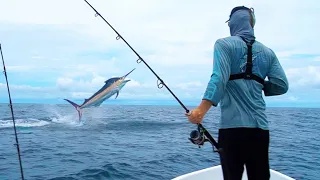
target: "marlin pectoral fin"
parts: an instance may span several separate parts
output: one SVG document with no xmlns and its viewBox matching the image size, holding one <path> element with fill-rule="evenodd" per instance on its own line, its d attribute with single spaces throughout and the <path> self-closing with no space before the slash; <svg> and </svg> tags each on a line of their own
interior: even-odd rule
<svg viewBox="0 0 320 180">
<path fill-rule="evenodd" d="M 115 99 L 117 98 L 119 94 L 119 90 L 117 90 L 116 93 L 117 93 Z"/>
</svg>

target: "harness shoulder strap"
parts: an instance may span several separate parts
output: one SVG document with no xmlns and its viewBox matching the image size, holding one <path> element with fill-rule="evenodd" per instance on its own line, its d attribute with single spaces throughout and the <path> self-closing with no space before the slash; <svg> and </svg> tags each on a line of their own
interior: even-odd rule
<svg viewBox="0 0 320 180">
<path fill-rule="evenodd" d="M 243 41 L 246 42 L 248 49 L 247 61 L 246 66 L 246 71 L 244 73 L 234 74 L 230 75 L 230 76 L 229 80 L 242 79 L 254 80 L 264 85 L 264 79 L 263 79 L 256 75 L 252 73 L 253 62 L 252 61 L 252 46 L 254 42 L 254 40 L 247 42 L 242 38 Z"/>
</svg>

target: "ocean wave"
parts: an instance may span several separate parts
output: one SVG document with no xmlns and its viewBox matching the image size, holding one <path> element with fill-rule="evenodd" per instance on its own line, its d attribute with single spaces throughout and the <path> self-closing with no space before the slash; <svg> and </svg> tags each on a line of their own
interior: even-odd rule
<svg viewBox="0 0 320 180">
<path fill-rule="evenodd" d="M 134 173 L 133 167 L 129 164 L 125 163 L 115 163 L 113 164 L 108 164 L 104 165 L 101 167 L 90 168 L 84 169 L 79 172 L 75 174 L 66 175 L 66 176 L 52 178 L 51 180 L 66 179 L 82 179 L 91 180 L 96 179 L 94 180 L 103 179 L 124 179 L 122 178 L 129 179 L 135 179 L 134 176 L 131 176 L 130 173 L 124 173 L 119 169 L 125 169 L 130 172 Z"/>
<path fill-rule="evenodd" d="M 154 131 L 156 127 L 158 130 L 162 128 L 176 127 L 179 128 L 177 127 L 187 124 L 183 122 L 171 122 L 173 121 L 168 122 L 150 121 L 133 120 L 128 121 L 123 121 L 113 122 L 108 124 L 108 129 L 112 129 L 116 130 L 117 129 L 121 129 L 125 128 L 127 130 L 139 130 L 139 131 L 143 129 L 144 131 L 146 130 L 150 130 Z"/>
</svg>

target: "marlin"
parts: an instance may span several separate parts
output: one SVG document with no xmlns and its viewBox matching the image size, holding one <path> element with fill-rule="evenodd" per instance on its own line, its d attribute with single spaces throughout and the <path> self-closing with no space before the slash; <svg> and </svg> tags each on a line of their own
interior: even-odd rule
<svg viewBox="0 0 320 180">
<path fill-rule="evenodd" d="M 101 105 L 105 100 L 116 94 L 115 100 L 118 97 L 120 90 L 124 87 L 126 83 L 130 81 L 131 80 L 125 80 L 125 79 L 131 72 L 135 70 L 135 68 L 125 75 L 121 77 L 114 77 L 107 80 L 105 82 L 104 86 L 90 97 L 90 98 L 84 100 L 83 104 L 79 105 L 67 99 L 63 99 L 65 100 L 75 107 L 76 111 L 77 110 L 79 117 L 79 121 L 81 120 L 82 114 L 82 109 L 87 108 L 93 107 L 97 107 Z"/>
</svg>

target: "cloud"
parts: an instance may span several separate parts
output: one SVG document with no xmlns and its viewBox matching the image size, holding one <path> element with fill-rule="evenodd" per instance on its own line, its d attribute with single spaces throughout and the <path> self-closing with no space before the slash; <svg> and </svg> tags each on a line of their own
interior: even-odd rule
<svg viewBox="0 0 320 180">
<path fill-rule="evenodd" d="M 35 59 L 43 59 L 45 57 L 39 56 L 33 56 L 30 58 Z"/>
<path fill-rule="evenodd" d="M 16 65 L 14 66 L 6 66 L 6 70 L 10 72 L 29 72 L 35 69 L 37 67 L 28 65 L 26 66 L 22 66 Z"/>
<path fill-rule="evenodd" d="M 306 66 L 308 67 L 297 68 L 293 68 L 287 69 L 286 73 L 288 77 L 290 88 L 291 89 L 293 89 L 297 91 L 305 91 L 311 88 L 316 89 L 320 89 L 320 66 Z"/>
<path fill-rule="evenodd" d="M 107 79 L 101 76 L 94 74 L 91 77 L 91 79 L 87 78 L 87 80 L 81 78 L 77 80 L 76 78 L 64 77 L 59 77 L 56 82 L 56 85 L 59 90 L 64 91 L 92 91 L 96 89 L 97 90 L 102 87 Z"/>
<path fill-rule="evenodd" d="M 267 106 L 289 106 L 287 105 L 297 107 L 301 106 L 301 107 L 305 106 L 305 103 L 304 99 L 301 99 L 293 95 L 287 94 L 280 96 L 265 97 L 265 101 Z M 313 101 L 309 101 L 309 104 L 315 103 Z M 308 103 L 308 101 L 306 102 Z"/>
<path fill-rule="evenodd" d="M 146 93 L 137 94 L 131 93 L 124 93 L 120 92 L 120 94 L 118 98 L 121 99 L 127 99 L 138 100 L 142 100 L 153 99 L 151 100 L 158 99 L 172 99 L 172 96 L 168 95 L 170 94 L 164 93 L 154 93 L 156 94 Z"/>
<path fill-rule="evenodd" d="M 65 78 L 61 77 L 57 79 L 57 85 L 59 89 L 63 90 L 67 90 L 69 87 L 74 86 L 73 81 L 74 83 L 73 79 L 69 78 Z"/>
<path fill-rule="evenodd" d="M 313 60 L 315 61 L 319 62 L 318 61 L 320 62 L 320 56 L 317 57 Z"/>
<path fill-rule="evenodd" d="M 72 92 L 71 94 L 71 98 L 78 99 L 85 99 L 93 95 L 91 94 L 93 93 L 85 92 Z"/>
<path fill-rule="evenodd" d="M 299 99 L 297 97 L 291 96 L 287 98 L 289 99 L 287 100 L 293 101 L 297 101 Z"/>
<path fill-rule="evenodd" d="M 130 79 L 130 80 L 126 85 L 126 87 L 131 88 L 136 88 L 141 86 L 141 84 L 139 82 L 132 79 Z"/>
<path fill-rule="evenodd" d="M 54 88 L 50 87 L 42 87 L 26 85 L 23 85 L 9 84 L 11 97 L 14 99 L 20 98 L 19 99 L 31 98 L 40 97 L 44 99 L 48 99 L 56 97 L 58 94 L 58 93 Z M 0 97 L 1 99 L 8 98 L 7 89 L 7 85 L 3 83 L 0 83 Z"/>
<path fill-rule="evenodd" d="M 217 5 L 215 1 L 204 1 L 202 5 L 196 2 L 183 3 L 167 1 L 155 2 L 141 0 L 133 4 L 127 0 L 124 7 L 122 2 L 105 2 L 97 0 L 93 0 L 89 2 L 122 33 L 126 40 L 141 52 L 147 51 L 152 52 L 146 54 L 147 57 L 154 58 L 156 62 L 171 65 L 188 62 L 201 63 L 211 62 L 203 59 L 208 59 L 201 56 L 211 53 L 213 43 L 217 38 L 229 35 L 229 30 L 224 22 L 228 17 L 230 11 L 233 6 L 238 5 L 237 1 Z M 85 2 L 73 1 L 64 2 L 58 1 L 44 3 L 38 0 L 34 0 L 25 4 L 24 0 L 19 3 L 27 7 L 34 2 L 39 8 L 22 8 L 14 3 L 6 2 L 7 8 L 1 12 L 2 17 L 9 13 L 10 7 L 15 9 L 22 14 L 26 14 L 28 18 L 22 18 L 15 13 L 10 19 L 3 19 L 5 22 L 26 24 L 56 25 L 66 27 L 70 30 L 94 39 L 99 44 L 108 45 L 105 47 L 115 47 L 130 51 L 123 42 L 114 40 L 116 35 L 100 17 L 94 17 L 94 12 Z M 305 41 L 317 43 L 309 34 L 316 33 L 315 29 L 308 29 L 308 33 L 302 34 L 298 37 L 294 36 L 306 28 L 316 24 L 308 17 L 316 13 L 311 6 L 306 7 L 305 3 L 301 2 L 291 3 L 286 4 L 286 9 L 280 8 L 277 1 L 263 2 L 244 1 L 243 4 L 255 7 L 257 19 L 256 33 L 258 38 L 277 51 L 294 51 L 302 53 L 306 50 L 310 51 L 310 47 L 303 46 Z M 301 7 L 308 8 L 303 15 L 297 17 L 296 12 Z M 285 30 L 293 25 L 300 28 L 291 28 L 290 31 Z M 272 38 L 271 34 L 275 34 L 276 41 Z M 73 8 L 73 13 L 69 13 L 69 8 Z M 316 48 L 314 52 L 319 52 L 317 46 L 312 46 Z M 272 9 L 272 16 L 267 12 Z M 59 9 L 59 13 L 56 13 L 56 9 Z M 198 12 L 190 14 L 190 11 Z M 37 14 L 42 14 L 41 18 Z M 187 54 L 192 54 L 189 58 Z M 309 3 L 315 3 L 315 0 Z"/>
<path fill-rule="evenodd" d="M 144 59 L 178 97 L 200 99 L 205 89 L 211 75 L 213 58 L 213 46 L 216 39 L 229 36 L 229 30 L 226 21 L 232 8 L 238 5 L 244 5 L 255 8 L 257 23 L 255 29 L 255 34 L 258 40 L 275 51 L 288 76 L 290 85 L 287 101 L 305 99 L 320 98 L 320 95 L 312 96 L 305 96 L 299 93 L 310 94 L 320 88 L 319 81 L 320 51 L 316 34 L 320 23 L 311 18 L 319 16 L 317 1 L 312 0 L 307 3 L 298 1 L 258 1 L 246 0 L 241 2 L 235 1 L 222 2 L 205 0 L 200 3 L 193 1 L 156 1 L 138 0 L 133 2 L 128 0 L 116 1 L 88 0 Z M 0 8 L 0 36 L 6 62 L 10 83 L 18 87 L 13 88 L 15 92 L 19 92 L 19 97 L 37 97 L 41 96 L 58 98 L 63 97 L 82 98 L 91 94 L 101 87 L 106 79 L 115 76 L 122 76 L 135 67 L 137 68 L 130 76 L 131 81 L 122 89 L 122 98 L 172 98 L 171 94 L 164 88 L 158 90 L 155 75 L 142 63 L 136 64 L 137 57 L 121 39 L 117 41 L 115 32 L 99 17 L 94 16 L 95 12 L 83 1 L 70 0 L 66 1 L 61 0 L 51 1 L 31 0 L 27 2 L 23 0 L 2 1 Z M 304 14 L 296 14 L 299 10 L 303 10 Z M 284 10 L 281 5 L 286 5 Z M 0 78 L 0 83 L 5 80 Z"/>
<path fill-rule="evenodd" d="M 200 87 L 204 87 L 205 85 L 198 81 L 194 81 L 194 82 L 181 83 L 176 85 L 177 87 L 182 89 L 183 90 L 187 90 L 198 89 Z"/>
</svg>

